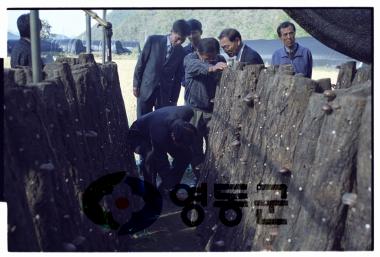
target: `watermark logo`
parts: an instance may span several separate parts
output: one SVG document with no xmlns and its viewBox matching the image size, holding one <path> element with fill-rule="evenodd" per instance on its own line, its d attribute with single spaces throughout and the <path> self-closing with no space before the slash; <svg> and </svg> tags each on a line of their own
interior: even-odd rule
<svg viewBox="0 0 380 257">
<path fill-rule="evenodd" d="M 162 209 L 162 198 L 158 190 L 152 185 L 138 178 L 127 176 L 126 172 L 118 172 L 103 176 L 89 185 L 85 191 L 82 198 L 83 210 L 87 217 L 94 223 L 104 227 L 107 227 L 113 230 L 117 230 L 119 235 L 133 234 L 146 228 L 153 224 L 160 216 Z M 119 224 L 113 217 L 111 212 L 105 211 L 100 204 L 101 199 L 105 196 L 111 194 L 115 186 L 121 183 L 123 183 L 131 188 L 132 194 L 140 197 L 144 200 L 145 204 L 141 210 L 137 212 L 133 212 L 129 221 L 123 224 Z M 128 197 L 121 197 L 115 200 L 116 207 L 120 209 L 127 209 L 130 204 Z"/>
<path fill-rule="evenodd" d="M 91 183 L 85 191 L 82 198 L 83 210 L 89 219 L 96 224 L 117 231 L 117 235 L 133 234 L 147 228 L 155 222 L 161 215 L 163 203 L 163 199 L 159 191 L 151 184 L 138 178 L 127 176 L 127 172 L 115 172 L 117 173 L 108 174 Z M 204 209 L 207 205 L 208 201 L 214 199 L 212 206 L 219 209 L 218 216 L 221 223 L 228 227 L 236 226 L 241 222 L 243 215 L 242 208 L 249 207 L 248 194 L 247 195 L 248 184 L 214 184 L 213 190 L 213 194 L 208 194 L 207 183 L 202 183 L 196 187 L 191 187 L 185 184 L 178 184 L 170 191 L 169 195 L 172 202 L 178 206 L 183 207 L 181 214 L 182 221 L 189 227 L 194 227 L 199 225 L 205 220 L 205 213 Z M 116 185 L 124 186 L 131 188 L 131 194 L 142 198 L 145 204 L 139 211 L 133 212 L 128 220 L 123 225 L 115 220 L 111 212 L 104 210 L 100 203 L 105 195 L 111 195 Z M 269 214 L 274 214 L 276 206 L 284 207 L 288 205 L 287 196 L 287 186 L 284 184 L 258 184 L 256 188 L 257 192 L 271 190 L 280 195 L 281 199 L 261 200 L 254 200 L 253 203 L 256 208 L 256 223 L 259 225 L 286 225 L 288 220 L 279 218 L 273 219 L 264 218 L 262 207 L 269 207 Z M 131 207 L 131 203 L 127 196 L 121 196 L 113 201 L 117 209 L 124 210 Z"/>
</svg>

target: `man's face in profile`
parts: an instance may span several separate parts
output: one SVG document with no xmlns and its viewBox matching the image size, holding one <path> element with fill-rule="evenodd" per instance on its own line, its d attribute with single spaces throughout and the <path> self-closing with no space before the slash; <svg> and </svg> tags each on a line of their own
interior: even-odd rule
<svg viewBox="0 0 380 257">
<path fill-rule="evenodd" d="M 170 41 L 170 43 L 174 46 L 181 45 L 186 39 L 187 38 L 181 35 L 176 32 L 172 31 L 169 37 Z"/>
<path fill-rule="evenodd" d="M 224 37 L 220 39 L 220 45 L 221 47 L 228 56 L 231 57 L 235 56 L 237 54 L 240 47 L 241 42 L 239 38 L 235 38 L 235 40 L 231 41 L 230 41 L 228 37 Z"/>
</svg>

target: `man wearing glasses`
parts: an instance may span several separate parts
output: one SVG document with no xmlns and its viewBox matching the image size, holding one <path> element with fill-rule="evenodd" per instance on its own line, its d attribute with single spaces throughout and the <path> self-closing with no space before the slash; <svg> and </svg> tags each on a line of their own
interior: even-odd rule
<svg viewBox="0 0 380 257">
<path fill-rule="evenodd" d="M 219 36 L 220 43 L 221 47 L 228 56 L 227 62 L 231 65 L 235 62 L 241 62 L 247 64 L 264 64 L 262 59 L 260 55 L 254 50 L 243 43 L 242 38 L 240 32 L 235 29 L 231 28 L 227 28 L 222 31 Z"/>
<path fill-rule="evenodd" d="M 277 29 L 277 33 L 280 39 L 283 43 L 284 47 L 274 52 L 272 56 L 272 65 L 280 65 L 291 64 L 293 67 L 296 74 L 302 74 L 304 77 L 311 78 L 312 74 L 312 70 L 313 62 L 312 55 L 309 49 L 300 45 L 295 41 L 295 37 L 296 29 L 293 23 L 286 21 L 279 25 Z"/>
</svg>

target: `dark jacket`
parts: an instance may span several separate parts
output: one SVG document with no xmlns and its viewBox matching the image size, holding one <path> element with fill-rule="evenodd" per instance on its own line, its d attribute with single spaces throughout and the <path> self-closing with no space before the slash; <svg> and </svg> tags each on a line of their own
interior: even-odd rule
<svg viewBox="0 0 380 257">
<path fill-rule="evenodd" d="M 189 44 L 184 47 L 185 55 L 187 55 L 196 51 L 196 50 L 192 45 L 190 42 Z"/>
<path fill-rule="evenodd" d="M 185 98 L 186 104 L 204 111 L 208 112 L 212 112 L 213 104 L 210 100 L 214 98 L 215 96 L 216 87 L 219 81 L 220 77 L 220 73 L 209 73 L 208 68 L 213 65 L 209 63 L 201 61 L 196 53 L 191 53 L 186 56 L 184 60 L 185 76 Z M 219 55 L 218 54 L 216 62 L 226 62 L 223 56 Z"/>
<path fill-rule="evenodd" d="M 185 56 L 196 51 L 196 47 L 195 49 L 191 43 L 190 43 L 184 47 L 185 55 Z M 183 77 L 182 75 L 181 85 L 184 86 L 185 86 L 185 75 L 183 70 Z"/>
<path fill-rule="evenodd" d="M 20 38 L 20 39 L 15 45 L 12 49 L 11 56 L 11 68 L 15 68 L 17 66 L 32 66 L 31 53 L 31 46 L 30 42 L 29 42 L 23 38 Z"/>
<path fill-rule="evenodd" d="M 260 55 L 254 50 L 248 46 L 246 45 L 244 45 L 244 46 L 241 58 L 240 57 L 240 62 L 246 63 L 249 64 L 264 64 L 264 63 Z"/>
<path fill-rule="evenodd" d="M 155 168 L 160 175 L 167 177 L 172 173 L 183 172 L 192 159 L 190 147 L 179 147 L 175 145 L 171 135 L 172 129 L 174 124 L 179 121 L 184 121 L 189 122 L 192 118 L 194 114 L 193 110 L 187 106 L 167 106 L 169 107 L 164 107 L 142 116 L 135 121 L 129 130 L 128 141 L 134 151 L 139 147 L 145 147 L 154 150 L 153 159 L 154 157 Z M 167 153 L 169 153 L 174 158 L 173 165 L 173 169 L 170 169 Z"/>
<path fill-rule="evenodd" d="M 138 130 L 143 137 L 147 139 L 150 138 L 150 141 L 154 144 L 161 145 L 160 148 L 167 150 L 169 146 L 171 141 L 170 134 L 170 129 L 173 124 L 173 122 L 179 119 L 185 121 L 189 122 L 193 115 L 193 111 L 190 107 L 186 106 L 169 106 L 158 109 L 153 112 L 144 115 L 139 118 L 135 121 L 131 127 Z"/>
<path fill-rule="evenodd" d="M 141 100 L 146 101 L 151 95 L 156 87 L 160 87 L 161 105 L 164 106 L 176 104 L 179 96 L 180 90 L 181 75 L 183 72 L 183 59 L 185 55 L 182 46 L 174 46 L 170 56 L 166 60 L 167 46 L 167 35 L 152 35 L 154 36 L 149 36 L 136 65 L 134 73 L 133 86 L 140 88 L 140 96 Z"/>
</svg>

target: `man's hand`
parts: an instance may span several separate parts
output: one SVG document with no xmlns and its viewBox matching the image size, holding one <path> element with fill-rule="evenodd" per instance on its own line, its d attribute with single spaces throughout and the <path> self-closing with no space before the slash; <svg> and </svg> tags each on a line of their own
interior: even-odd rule
<svg viewBox="0 0 380 257">
<path fill-rule="evenodd" d="M 138 87 L 133 87 L 133 94 L 135 97 L 139 97 L 140 93 L 140 91 Z"/>
<path fill-rule="evenodd" d="M 210 66 L 209 68 L 209 72 L 213 72 L 222 71 L 226 68 L 228 67 L 226 63 L 222 62 L 220 62 L 216 63 L 214 66 Z"/>
</svg>

